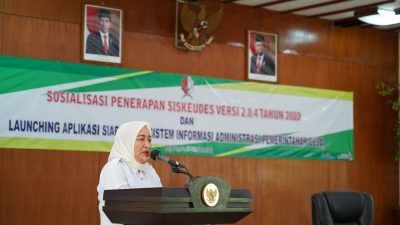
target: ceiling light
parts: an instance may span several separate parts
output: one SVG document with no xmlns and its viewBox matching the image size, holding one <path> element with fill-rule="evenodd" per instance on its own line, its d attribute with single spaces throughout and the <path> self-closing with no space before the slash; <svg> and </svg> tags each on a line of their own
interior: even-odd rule
<svg viewBox="0 0 400 225">
<path fill-rule="evenodd" d="M 396 15 L 395 11 L 391 10 L 375 8 L 375 9 L 371 10 L 370 8 L 368 11 L 355 12 L 355 14 L 358 18 L 360 20 L 366 23 L 374 25 L 383 26 L 395 24 L 400 23 L 400 15 Z"/>
</svg>

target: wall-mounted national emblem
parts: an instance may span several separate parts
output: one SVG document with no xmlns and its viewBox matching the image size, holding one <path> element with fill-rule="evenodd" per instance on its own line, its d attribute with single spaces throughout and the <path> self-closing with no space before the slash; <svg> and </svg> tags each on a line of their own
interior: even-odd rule
<svg viewBox="0 0 400 225">
<path fill-rule="evenodd" d="M 218 26 L 222 17 L 223 13 L 223 6 L 220 2 L 217 8 L 215 4 L 213 5 L 207 5 L 203 4 L 199 1 L 187 1 L 177 0 L 176 34 L 176 48 L 183 48 L 195 51 L 200 51 L 212 42 L 214 38 L 212 34 Z M 214 10 L 210 9 L 208 8 L 214 8 Z"/>
</svg>

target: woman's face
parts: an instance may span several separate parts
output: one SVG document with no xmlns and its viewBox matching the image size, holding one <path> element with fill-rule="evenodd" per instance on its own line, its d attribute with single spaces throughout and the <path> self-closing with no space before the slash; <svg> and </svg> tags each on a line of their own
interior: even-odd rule
<svg viewBox="0 0 400 225">
<path fill-rule="evenodd" d="M 151 139 L 151 135 L 149 130 L 145 125 L 140 131 L 136 139 L 134 146 L 134 157 L 138 162 L 143 164 L 149 161 L 150 157 Z"/>
</svg>

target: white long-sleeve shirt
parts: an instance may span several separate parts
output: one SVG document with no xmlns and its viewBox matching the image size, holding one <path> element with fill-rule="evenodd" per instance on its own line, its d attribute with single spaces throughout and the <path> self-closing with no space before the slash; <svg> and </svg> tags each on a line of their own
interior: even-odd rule
<svg viewBox="0 0 400 225">
<path fill-rule="evenodd" d="M 113 159 L 106 164 L 103 168 L 101 172 L 98 187 L 97 186 L 99 205 L 100 221 L 101 225 L 113 225 L 103 211 L 102 208 L 104 204 L 103 196 L 104 190 L 117 189 L 142 188 L 162 187 L 160 179 L 158 175 L 152 166 L 147 166 L 142 170 L 135 169 L 128 166 L 123 160 L 117 159 Z"/>
</svg>

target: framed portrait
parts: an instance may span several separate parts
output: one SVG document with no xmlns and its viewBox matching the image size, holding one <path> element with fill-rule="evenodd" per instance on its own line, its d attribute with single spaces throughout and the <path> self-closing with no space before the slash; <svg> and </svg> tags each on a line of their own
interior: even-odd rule
<svg viewBox="0 0 400 225">
<path fill-rule="evenodd" d="M 278 52 L 277 43 L 277 34 L 266 33 L 255 31 L 248 31 L 247 44 L 247 80 L 263 81 L 272 82 L 277 82 L 278 74 L 278 63 L 277 56 Z"/>
<path fill-rule="evenodd" d="M 122 49 L 122 10 L 118 9 L 100 6 L 85 4 L 84 9 L 83 46 L 83 60 L 111 63 L 121 63 Z"/>
</svg>

